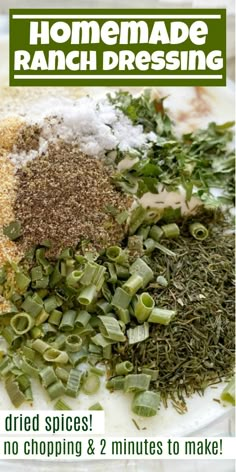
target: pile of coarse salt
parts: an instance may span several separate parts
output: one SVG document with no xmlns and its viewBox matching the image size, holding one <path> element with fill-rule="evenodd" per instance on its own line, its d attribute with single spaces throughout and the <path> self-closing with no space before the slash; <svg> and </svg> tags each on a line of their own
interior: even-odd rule
<svg viewBox="0 0 236 472">
<path fill-rule="evenodd" d="M 28 109 L 23 116 L 27 124 L 37 124 L 41 129 L 39 141 L 39 146 L 37 150 L 23 151 L 19 151 L 15 148 L 9 157 L 15 166 L 19 168 L 24 165 L 29 161 L 47 152 L 48 143 L 52 143 L 60 139 L 66 142 L 79 144 L 81 151 L 90 156 L 102 158 L 106 152 L 118 149 L 122 151 L 127 151 L 131 149 L 142 149 L 148 146 L 149 142 L 155 140 L 155 133 L 144 133 L 142 125 L 134 126 L 130 120 L 118 109 L 114 106 L 106 99 L 97 100 L 90 97 L 83 97 L 75 100 L 70 98 L 62 97 L 52 97 L 47 99 L 43 98 L 35 102 L 33 109 Z"/>
</svg>

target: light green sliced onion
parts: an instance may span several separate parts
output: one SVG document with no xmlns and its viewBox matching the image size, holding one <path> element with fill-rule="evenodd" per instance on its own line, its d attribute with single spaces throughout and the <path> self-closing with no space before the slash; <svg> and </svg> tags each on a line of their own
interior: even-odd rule
<svg viewBox="0 0 236 472">
<path fill-rule="evenodd" d="M 60 411 L 68 411 L 73 409 L 65 402 L 63 401 L 65 400 L 59 399 L 58 399 L 54 406 L 54 409 Z"/>
<path fill-rule="evenodd" d="M 66 350 L 69 352 L 77 352 L 81 349 L 82 345 L 82 338 L 79 336 L 75 334 L 72 334 L 67 336 L 65 343 Z"/>
<path fill-rule="evenodd" d="M 236 405 L 235 390 L 235 378 L 234 376 L 226 386 L 221 394 L 221 400 L 231 403 L 232 405 Z"/>
<path fill-rule="evenodd" d="M 11 318 L 10 323 L 11 326 L 14 331 L 17 335 L 21 335 L 25 334 L 33 328 L 34 322 L 33 318 L 28 314 L 24 312 L 15 315 Z"/>
<path fill-rule="evenodd" d="M 51 385 L 47 388 L 47 392 L 51 400 L 53 400 L 57 398 L 62 396 L 65 392 L 65 390 L 63 384 L 60 380 L 57 380 L 56 382 Z"/>
<path fill-rule="evenodd" d="M 106 251 L 107 258 L 112 262 L 119 264 L 126 262 L 127 258 L 126 254 L 120 247 L 116 246 L 110 246 Z"/>
<path fill-rule="evenodd" d="M 118 321 L 114 318 L 110 316 L 98 316 L 101 322 L 101 333 L 106 337 L 111 340 L 116 341 L 125 341 L 126 338 L 122 332 L 119 325 Z"/>
<path fill-rule="evenodd" d="M 53 368 L 51 366 L 47 366 L 38 372 L 42 382 L 42 385 L 46 388 L 47 388 L 58 380 Z"/>
<path fill-rule="evenodd" d="M 137 298 L 137 302 L 135 303 L 134 314 L 137 320 L 141 323 L 142 323 L 147 320 L 152 311 L 154 307 L 155 303 L 152 297 L 146 291 L 139 296 Z"/>
<path fill-rule="evenodd" d="M 60 324 L 63 313 L 60 311 L 56 309 L 54 309 L 51 313 L 48 319 L 49 323 L 53 324 L 51 325 L 59 326 Z"/>
<path fill-rule="evenodd" d="M 66 332 L 71 331 L 74 329 L 76 316 L 77 316 L 77 312 L 74 310 L 68 310 L 63 314 L 59 328 L 62 331 Z"/>
<path fill-rule="evenodd" d="M 27 289 L 31 281 L 31 279 L 22 272 L 20 271 L 15 274 L 15 281 L 17 286 L 21 292 L 25 292 Z"/>
<path fill-rule="evenodd" d="M 132 296 L 142 287 L 143 287 L 144 282 L 142 276 L 136 273 L 132 274 L 122 287 L 130 296 Z"/>
<path fill-rule="evenodd" d="M 74 398 L 76 398 L 78 395 L 80 387 L 82 376 L 82 372 L 75 368 L 70 371 L 66 387 L 66 394 Z"/>
<path fill-rule="evenodd" d="M 85 378 L 82 385 L 82 390 L 86 395 L 90 395 L 94 394 L 99 390 L 100 386 L 100 380 L 99 376 L 95 374 L 89 373 Z"/>
<path fill-rule="evenodd" d="M 126 375 L 130 373 L 132 371 L 134 367 L 132 363 L 128 361 L 126 361 L 116 364 L 115 369 L 117 375 Z"/>
<path fill-rule="evenodd" d="M 80 293 L 77 299 L 80 304 L 83 305 L 88 305 L 92 303 L 95 299 L 97 294 L 97 290 L 95 285 L 92 285 L 85 287 Z"/>
<path fill-rule="evenodd" d="M 57 366 L 55 370 L 55 375 L 56 373 L 57 379 L 63 380 L 62 381 L 62 382 L 67 383 L 69 376 L 69 372 L 71 372 L 62 367 Z"/>
<path fill-rule="evenodd" d="M 144 222 L 146 214 L 146 209 L 144 209 L 140 204 L 139 206 L 135 208 L 132 212 L 130 219 L 129 226 L 129 234 L 132 235 L 135 233 L 142 224 Z"/>
<path fill-rule="evenodd" d="M 117 287 L 115 291 L 114 295 L 111 301 L 111 305 L 117 308 L 125 309 L 129 306 L 131 299 L 131 295 L 127 293 L 127 291 L 120 287 Z"/>
<path fill-rule="evenodd" d="M 167 287 L 168 286 L 168 282 L 166 278 L 163 276 L 158 276 L 156 280 L 157 283 L 163 287 Z"/>
<path fill-rule="evenodd" d="M 75 322 L 75 327 L 79 327 L 83 326 L 83 327 L 87 326 L 88 323 L 91 318 L 91 316 L 87 311 L 83 310 L 79 311 L 76 317 Z"/>
<path fill-rule="evenodd" d="M 80 281 L 81 277 L 83 273 L 84 272 L 77 270 L 73 270 L 66 278 L 66 284 L 69 286 L 73 287 L 77 287 Z"/>
<path fill-rule="evenodd" d="M 124 385 L 124 391 L 128 393 L 129 392 L 145 391 L 148 390 L 150 384 L 151 378 L 151 376 L 146 374 L 129 374 L 125 376 Z"/>
<path fill-rule="evenodd" d="M 152 239 L 157 242 L 161 239 L 163 235 L 163 231 L 159 226 L 153 225 L 150 230 L 149 233 L 149 237 Z"/>
<path fill-rule="evenodd" d="M 134 328 L 130 328 L 127 332 L 128 340 L 129 340 L 129 344 L 135 344 L 143 341 L 149 337 L 149 324 L 146 322 L 143 323 L 143 324 Z"/>
<path fill-rule="evenodd" d="M 176 311 L 172 310 L 164 309 L 155 307 L 152 311 L 148 319 L 148 322 L 155 323 L 159 323 L 161 324 L 168 325 L 176 315 Z"/>
<path fill-rule="evenodd" d="M 116 313 L 120 321 L 121 321 L 125 324 L 128 324 L 130 321 L 130 314 L 128 309 L 116 308 Z"/>
<path fill-rule="evenodd" d="M 125 377 L 123 376 L 116 376 L 118 377 L 114 377 L 108 380 L 106 384 L 106 388 L 110 390 L 122 390 L 124 389 L 124 385 Z"/>
<path fill-rule="evenodd" d="M 88 410 L 95 411 L 102 411 L 103 409 L 102 405 L 98 402 L 94 404 L 89 407 Z"/>
<path fill-rule="evenodd" d="M 130 273 L 133 274 L 138 274 L 143 280 L 143 288 L 148 285 L 148 284 L 153 278 L 153 272 L 151 268 L 140 258 L 138 258 L 130 267 Z"/>
<path fill-rule="evenodd" d="M 5 383 L 5 387 L 9 397 L 12 403 L 15 407 L 15 408 L 19 408 L 25 400 L 25 396 L 21 391 L 17 382 L 14 380 L 10 378 L 8 378 Z"/>
<path fill-rule="evenodd" d="M 32 346 L 33 349 L 41 354 L 42 354 L 49 348 L 49 344 L 44 341 L 40 339 L 35 339 L 37 340 L 33 341 Z"/>
<path fill-rule="evenodd" d="M 180 231 L 178 225 L 174 223 L 169 223 L 171 224 L 168 224 L 161 226 L 161 228 L 163 232 L 163 237 L 169 239 L 176 238 L 180 235 Z"/>
<path fill-rule="evenodd" d="M 159 393 L 148 391 L 143 391 L 145 392 L 140 392 L 135 394 L 133 399 L 131 408 L 133 412 L 134 413 L 140 416 L 144 417 L 148 417 L 155 416 L 157 413 L 159 407 L 160 401 L 160 397 Z"/>
<path fill-rule="evenodd" d="M 149 238 L 148 239 L 144 241 L 145 253 L 146 254 L 150 254 L 155 250 L 156 246 L 156 241 L 152 240 L 154 239 Z"/>
<path fill-rule="evenodd" d="M 189 227 L 190 234 L 196 239 L 201 241 L 205 240 L 208 236 L 208 229 L 203 225 L 201 223 L 195 222 L 196 223 L 192 223 Z"/>
<path fill-rule="evenodd" d="M 50 348 L 46 350 L 43 355 L 44 360 L 48 362 L 52 362 L 62 364 L 66 364 L 68 361 L 69 360 L 68 355 L 66 352 L 53 348 Z"/>
</svg>

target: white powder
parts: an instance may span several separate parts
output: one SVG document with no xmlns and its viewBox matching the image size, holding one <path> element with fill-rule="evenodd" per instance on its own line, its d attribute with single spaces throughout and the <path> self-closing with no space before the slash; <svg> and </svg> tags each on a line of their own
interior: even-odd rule
<svg viewBox="0 0 236 472">
<path fill-rule="evenodd" d="M 132 123 L 120 110 L 116 108 L 105 99 L 96 100 L 89 97 L 83 97 L 76 100 L 64 97 L 60 98 L 53 97 L 50 99 L 42 99 L 36 102 L 33 109 L 25 110 L 24 118 L 28 124 L 33 124 L 37 123 L 42 129 L 38 151 L 23 152 L 19 153 L 13 152 L 10 157 L 15 166 L 19 167 L 47 151 L 48 142 L 55 142 L 58 138 L 70 143 L 74 142 L 78 143 L 82 151 L 88 155 L 100 158 L 104 156 L 106 152 L 118 148 L 122 151 L 127 151 L 131 149 L 139 149 L 147 147 L 149 141 L 153 141 L 155 137 L 154 133 L 144 134 L 142 125 L 134 126 Z"/>
</svg>

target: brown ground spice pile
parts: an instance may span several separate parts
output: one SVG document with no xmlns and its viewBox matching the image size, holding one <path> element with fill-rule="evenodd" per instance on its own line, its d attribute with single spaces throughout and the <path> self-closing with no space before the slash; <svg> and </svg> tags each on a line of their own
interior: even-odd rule
<svg viewBox="0 0 236 472">
<path fill-rule="evenodd" d="M 22 223 L 23 233 L 20 243 L 25 250 L 33 245 L 42 243 L 44 239 L 49 239 L 52 244 L 51 255 L 57 255 L 62 248 L 69 246 L 75 247 L 81 239 L 87 239 L 91 241 L 96 249 L 119 242 L 124 236 L 124 226 L 119 225 L 116 221 L 106 210 L 107 205 L 112 205 L 120 212 L 129 207 L 131 203 L 130 198 L 122 194 L 112 185 L 108 170 L 104 166 L 101 161 L 84 155 L 75 145 L 65 143 L 60 141 L 55 144 L 50 144 L 46 154 L 30 162 L 23 168 L 17 171 L 18 183 L 18 190 L 14 208 L 15 212 L 15 218 Z"/>
<path fill-rule="evenodd" d="M 11 151 L 19 134 L 20 130 L 23 126 L 21 120 L 11 118 L 3 120 L 0 124 L 0 268 L 9 260 L 17 262 L 21 259 L 22 255 L 19 247 L 13 242 L 8 239 L 3 233 L 3 227 L 11 222 L 14 218 L 13 206 L 15 198 L 15 189 L 16 181 L 14 171 L 14 167 L 7 156 L 7 152 Z M 9 303 L 4 298 L 0 296 L 0 313 L 7 310 L 9 307 Z"/>
</svg>

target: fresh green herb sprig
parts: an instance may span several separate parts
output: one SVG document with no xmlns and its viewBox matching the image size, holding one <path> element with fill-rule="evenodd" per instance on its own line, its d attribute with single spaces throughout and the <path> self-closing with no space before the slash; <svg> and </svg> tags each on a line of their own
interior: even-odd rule
<svg viewBox="0 0 236 472">
<path fill-rule="evenodd" d="M 134 193 L 140 198 L 145 192 L 159 193 L 159 184 L 164 185 L 169 190 L 177 190 L 180 184 L 186 190 L 186 201 L 190 200 L 193 195 L 197 196 L 206 206 L 217 206 L 223 203 L 231 204 L 234 199 L 235 191 L 234 166 L 234 153 L 229 146 L 232 141 L 233 134 L 231 129 L 235 122 L 228 122 L 221 125 L 210 123 L 206 129 L 201 129 L 185 135 L 179 138 L 175 137 L 174 127 L 164 107 L 164 99 L 155 99 L 151 97 L 151 92 L 147 90 L 137 97 L 133 97 L 129 92 L 120 91 L 109 97 L 112 103 L 123 111 L 135 125 L 142 124 L 145 132 L 153 132 L 157 136 L 149 145 L 148 150 L 140 151 L 138 163 L 135 159 L 131 169 L 114 174 L 114 182 L 126 192 Z M 213 187 L 222 189 L 223 194 L 215 197 L 212 191 Z M 119 153 L 119 160 L 125 157 L 125 153 Z"/>
</svg>

